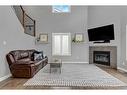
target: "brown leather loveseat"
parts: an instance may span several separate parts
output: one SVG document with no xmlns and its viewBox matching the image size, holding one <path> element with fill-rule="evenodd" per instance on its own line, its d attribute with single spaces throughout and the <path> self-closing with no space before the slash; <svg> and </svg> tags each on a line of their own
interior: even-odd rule
<svg viewBox="0 0 127 95">
<path fill-rule="evenodd" d="M 36 50 L 32 49 L 34 50 L 16 50 L 9 52 L 6 56 L 9 66 L 11 72 L 13 77 L 29 78 L 32 77 L 41 69 L 48 63 L 48 58 L 45 56 L 43 59 L 39 60 L 35 60 L 34 62 L 32 55 Z"/>
</svg>

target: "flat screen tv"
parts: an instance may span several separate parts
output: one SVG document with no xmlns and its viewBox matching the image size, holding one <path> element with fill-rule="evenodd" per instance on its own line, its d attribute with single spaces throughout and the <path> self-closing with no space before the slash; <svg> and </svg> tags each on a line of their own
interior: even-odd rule
<svg viewBox="0 0 127 95">
<path fill-rule="evenodd" d="M 110 24 L 112 25 L 108 25 L 100 27 L 89 29 L 88 28 L 88 33 L 89 41 L 99 41 L 110 42 L 110 40 L 114 40 L 114 24 Z"/>
</svg>

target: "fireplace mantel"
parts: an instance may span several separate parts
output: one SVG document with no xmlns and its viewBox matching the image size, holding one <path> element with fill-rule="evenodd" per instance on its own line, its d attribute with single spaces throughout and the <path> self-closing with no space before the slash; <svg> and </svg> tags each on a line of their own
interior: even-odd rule
<svg viewBox="0 0 127 95">
<path fill-rule="evenodd" d="M 95 63 L 94 62 L 94 51 L 110 51 L 110 67 L 115 68 L 117 68 L 117 47 L 115 46 L 90 46 L 89 49 L 89 63 L 92 64 L 97 64 Z"/>
</svg>

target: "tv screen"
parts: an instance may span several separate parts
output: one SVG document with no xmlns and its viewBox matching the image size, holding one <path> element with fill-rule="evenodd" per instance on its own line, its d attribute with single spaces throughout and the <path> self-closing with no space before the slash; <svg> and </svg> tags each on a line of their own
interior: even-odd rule
<svg viewBox="0 0 127 95">
<path fill-rule="evenodd" d="M 110 40 L 114 40 L 114 25 L 112 24 L 110 25 L 108 25 L 100 27 L 89 29 L 88 30 L 89 41 L 101 41 Z"/>
</svg>

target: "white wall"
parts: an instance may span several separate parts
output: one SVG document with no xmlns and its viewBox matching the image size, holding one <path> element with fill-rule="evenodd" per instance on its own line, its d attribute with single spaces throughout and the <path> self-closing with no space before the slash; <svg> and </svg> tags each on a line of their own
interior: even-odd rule
<svg viewBox="0 0 127 95">
<path fill-rule="evenodd" d="M 120 11 L 121 19 L 120 17 L 121 21 L 121 63 L 120 68 L 122 68 L 126 70 L 127 70 L 127 62 L 126 58 L 127 58 L 126 54 L 127 50 L 126 43 L 127 43 L 126 36 L 127 38 L 126 34 L 127 36 L 126 32 L 127 33 L 126 29 L 127 21 L 127 6 L 122 6 L 121 8 L 120 6 Z"/>
<path fill-rule="evenodd" d="M 121 64 L 121 30 L 120 15 L 120 7 L 114 6 L 89 6 L 88 9 L 88 28 L 92 28 L 106 25 L 113 24 L 114 24 L 115 40 L 112 40 L 110 44 L 95 44 L 98 45 L 104 45 L 108 46 L 106 45 L 113 46 L 117 46 L 117 65 L 118 67 L 121 66 L 122 62 Z M 89 44 L 92 45 L 94 44 Z"/>
<path fill-rule="evenodd" d="M 34 45 L 35 47 L 34 41 L 34 37 L 24 34 L 23 29 L 23 28 L 14 12 L 15 11 L 11 8 L 13 7 L 7 6 L 0 6 L 0 78 L 9 74 L 10 74 L 9 68 L 8 66 L 8 62 L 7 64 L 5 56 L 9 51 L 17 49 L 31 49 L 35 48 Z"/>
<path fill-rule="evenodd" d="M 49 40 L 48 44 L 44 44 L 36 45 L 36 46 L 39 50 L 43 50 L 46 55 L 47 55 L 50 61 L 50 58 L 52 58 L 52 51 L 51 53 L 52 47 L 51 39 L 52 33 L 59 32 L 61 33 L 68 32 L 72 34 L 73 37 L 75 33 L 83 33 L 85 37 L 85 43 L 76 43 L 78 44 L 72 43 L 72 55 L 68 57 L 62 57 L 60 58 L 64 60 L 62 61 L 71 62 L 88 62 L 88 46 L 87 27 L 87 6 L 71 6 L 71 12 L 69 13 L 52 13 L 52 6 L 24 6 L 25 9 L 28 14 L 35 19 L 36 19 L 36 26 L 37 34 L 42 33 L 47 33 L 48 35 Z"/>
</svg>

